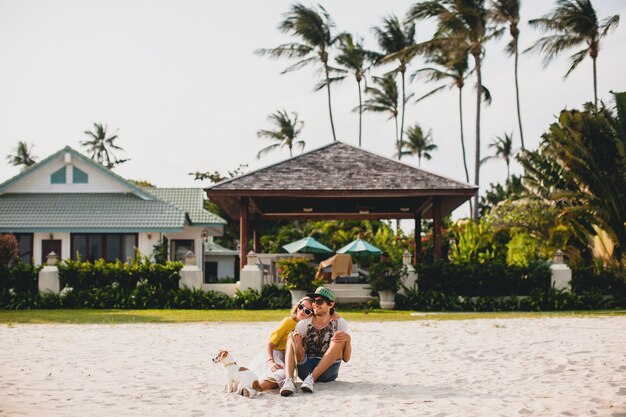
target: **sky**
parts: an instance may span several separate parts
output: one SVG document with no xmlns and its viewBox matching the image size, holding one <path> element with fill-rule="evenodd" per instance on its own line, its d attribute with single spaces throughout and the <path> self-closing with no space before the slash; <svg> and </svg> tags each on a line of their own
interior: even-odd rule
<svg viewBox="0 0 626 417">
<path fill-rule="evenodd" d="M 195 181 L 190 172 L 218 171 L 224 174 L 245 163 L 248 171 L 274 164 L 290 156 L 286 148 L 256 159 L 258 151 L 271 143 L 256 136 L 257 130 L 273 128 L 266 117 L 280 109 L 297 112 L 304 125 L 300 138 L 306 142 L 305 152 L 332 142 L 325 92 L 312 91 L 322 75 L 312 67 L 281 75 L 291 60 L 271 60 L 253 53 L 260 48 L 270 48 L 294 40 L 276 28 L 293 1 L 281 0 L 261 1 L 141 0 L 0 0 L 0 183 L 19 173 L 19 168 L 11 166 L 5 156 L 14 153 L 18 140 L 34 144 L 33 153 L 40 160 L 68 145 L 84 153 L 80 142 L 87 139 L 84 131 L 93 129 L 93 123 L 103 123 L 120 137 L 115 143 L 125 149 L 116 156 L 131 159 L 113 170 L 125 178 L 148 181 L 158 187 L 207 187 L 210 182 Z M 573 49 L 544 68 L 540 54 L 521 54 L 519 68 L 521 110 L 526 148 L 533 149 L 562 108 L 579 108 L 593 97 L 591 61 L 587 59 L 564 81 Z M 420 168 L 465 182 L 459 135 L 457 89 L 450 89 L 416 104 L 407 104 L 405 127 L 417 123 L 431 133 L 438 148 Z M 481 156 L 493 153 L 487 146 L 496 137 L 512 131 L 514 142 L 519 147 L 513 75 L 513 60 L 504 53 L 507 36 L 487 44 L 482 83 L 491 91 L 493 103 L 483 108 Z M 366 48 L 378 49 L 370 29 L 392 14 L 402 17 L 415 1 L 343 0 L 320 2 L 333 17 L 337 31 L 347 31 L 363 38 Z M 603 40 L 598 60 L 598 98 L 610 102 L 610 91 L 626 91 L 626 78 L 623 74 L 626 21 Z M 351 78 L 332 88 L 333 111 L 338 140 L 358 146 L 358 114 L 351 111 L 358 103 L 356 82 Z M 384 114 L 366 113 L 363 120 L 363 148 L 390 158 L 394 152 L 394 125 Z M 542 35 L 528 26 L 527 20 L 543 16 L 554 7 L 554 1 L 522 1 L 520 47 L 525 50 Z M 464 90 L 464 120 L 470 175 L 473 180 L 475 98 L 472 79 Z M 481 168 L 481 190 L 506 179 L 506 165 L 501 160 L 488 162 Z M 616 14 L 626 20 L 626 0 L 593 0 L 599 19 Z M 407 84 L 407 91 L 419 97 L 438 85 L 417 81 Z M 429 22 L 417 23 L 417 42 L 429 40 L 435 27 Z M 425 65 L 419 58 L 410 64 L 409 74 Z M 375 68 L 371 75 L 382 75 L 393 67 Z M 467 205 L 455 212 L 456 217 L 469 215 Z M 417 167 L 416 156 L 404 161 Z M 522 168 L 513 163 L 512 173 L 519 173 Z"/>
</svg>

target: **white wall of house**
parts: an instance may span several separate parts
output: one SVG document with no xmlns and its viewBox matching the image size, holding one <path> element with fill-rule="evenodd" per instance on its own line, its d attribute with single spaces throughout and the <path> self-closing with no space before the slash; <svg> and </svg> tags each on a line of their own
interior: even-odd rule
<svg viewBox="0 0 626 417">
<path fill-rule="evenodd" d="M 80 192 L 101 193 L 129 192 L 128 188 L 93 167 L 86 164 L 81 160 L 66 153 L 69 157 L 69 163 L 66 163 L 67 158 L 60 158 L 47 164 L 39 170 L 23 178 L 14 184 L 9 185 L 4 191 L 6 193 L 16 192 L 21 193 L 76 193 Z M 51 184 L 50 175 L 64 166 L 67 166 L 66 177 L 66 184 Z M 73 184 L 73 172 L 72 165 L 88 174 L 88 184 Z"/>
<path fill-rule="evenodd" d="M 228 254 L 221 255 L 205 253 L 205 262 L 217 262 L 218 265 L 217 270 L 217 275 L 218 279 L 227 278 L 235 278 L 235 255 L 226 255 Z"/>
<path fill-rule="evenodd" d="M 172 233 L 168 232 L 163 234 L 170 240 L 169 249 L 171 255 L 172 247 L 172 240 L 194 240 L 194 253 L 196 256 L 196 264 L 202 271 L 204 264 L 204 258 L 202 255 L 204 250 L 203 245 L 202 231 L 204 230 L 204 227 L 196 226 L 191 226 L 185 225 L 182 232 Z"/>
<path fill-rule="evenodd" d="M 71 257 L 70 248 L 70 233 L 64 232 L 55 232 L 53 233 L 47 232 L 43 233 L 33 233 L 33 256 L 35 264 L 41 264 L 46 262 L 46 258 L 42 258 L 42 240 L 54 239 L 55 240 L 61 240 L 61 247 L 62 249 L 61 254 L 57 254 L 62 259 L 66 259 Z"/>
</svg>

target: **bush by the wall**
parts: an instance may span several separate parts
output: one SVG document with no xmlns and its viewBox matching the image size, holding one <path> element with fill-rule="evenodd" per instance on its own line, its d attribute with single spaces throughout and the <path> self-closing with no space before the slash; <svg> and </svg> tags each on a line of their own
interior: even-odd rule
<svg viewBox="0 0 626 417">
<path fill-rule="evenodd" d="M 244 291 L 237 290 L 233 302 L 236 308 L 256 310 L 254 309 L 281 309 L 290 308 L 291 304 L 291 295 L 289 291 L 286 287 L 273 284 L 262 287 L 262 292 L 252 289 L 248 289 Z"/>
<path fill-rule="evenodd" d="M 441 292 L 449 295 L 480 296 L 529 295 L 534 289 L 545 290 L 549 289 L 551 272 L 547 262 L 532 262 L 527 266 L 510 266 L 503 262 L 496 261 L 480 264 L 454 264 L 441 261 L 430 264 L 425 264 L 418 266 L 418 284 L 421 291 L 430 292 L 430 291 Z"/>
<path fill-rule="evenodd" d="M 10 266 L 0 267 L 0 290 L 9 290 L 11 289 L 16 292 L 28 293 L 35 294 L 38 290 L 38 276 L 39 272 L 42 268 L 42 266 L 36 266 L 31 263 L 24 263 L 21 259 L 17 258 Z"/>
</svg>

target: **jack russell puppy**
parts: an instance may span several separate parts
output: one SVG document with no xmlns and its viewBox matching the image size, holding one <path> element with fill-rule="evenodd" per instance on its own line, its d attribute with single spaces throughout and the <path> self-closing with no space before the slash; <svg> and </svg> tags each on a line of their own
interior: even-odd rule
<svg viewBox="0 0 626 417">
<path fill-rule="evenodd" d="M 228 351 L 222 350 L 218 354 L 213 360 L 212 358 L 213 363 L 221 363 L 224 367 L 224 372 L 227 378 L 226 393 L 231 393 L 235 392 L 249 398 L 254 398 L 257 393 L 262 391 L 262 389 L 255 374 L 247 368 L 238 366 Z"/>
</svg>

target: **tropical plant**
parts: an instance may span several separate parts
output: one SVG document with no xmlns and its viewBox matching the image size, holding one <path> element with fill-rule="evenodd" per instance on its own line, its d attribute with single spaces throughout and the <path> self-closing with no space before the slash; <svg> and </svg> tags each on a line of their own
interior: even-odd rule
<svg viewBox="0 0 626 417">
<path fill-rule="evenodd" d="M 494 258 L 496 249 L 493 240 L 493 231 L 490 224 L 483 218 L 477 223 L 471 220 L 456 224 L 453 230 L 453 241 L 450 248 L 449 258 L 452 263 L 484 263 Z"/>
<path fill-rule="evenodd" d="M 498 36 L 498 32 L 487 26 L 488 18 L 488 13 L 483 0 L 428 0 L 414 5 L 407 14 L 407 19 L 411 21 L 432 18 L 437 19 L 437 29 L 434 36 L 433 41 L 438 43 L 447 42 L 453 44 L 467 44 L 474 61 L 477 81 L 476 86 L 476 129 L 475 152 L 475 177 L 474 182 L 478 187 L 480 184 L 480 152 L 481 148 L 480 131 L 481 104 L 483 92 L 482 75 L 482 62 L 485 52 L 485 44 L 491 39 Z M 478 220 L 478 193 L 475 198 L 474 211 L 474 219 Z"/>
<path fill-rule="evenodd" d="M 359 114 L 359 119 L 358 142 L 360 147 L 362 143 L 362 115 L 363 111 L 362 98 L 362 89 L 361 84 L 365 77 L 365 73 L 369 67 L 365 66 L 376 59 L 376 55 L 371 52 L 364 49 L 362 40 L 355 41 L 352 35 L 348 34 L 343 34 L 340 38 L 338 55 L 335 59 L 340 66 L 339 71 L 345 74 L 334 78 L 338 81 L 345 79 L 347 73 L 351 73 L 354 77 L 358 87 L 358 91 L 359 105 L 357 109 Z"/>
<path fill-rule="evenodd" d="M 514 76 L 516 96 L 517 113 L 521 145 L 521 149 L 525 149 L 521 115 L 518 72 L 519 50 L 518 46 L 520 31 L 519 27 L 520 15 L 520 0 L 491 0 L 490 16 L 493 22 L 502 25 L 508 25 L 509 32 L 511 39 L 506 48 L 507 53 L 514 56 Z"/>
<path fill-rule="evenodd" d="M 371 289 L 378 292 L 385 291 L 397 292 L 401 285 L 402 280 L 407 274 L 406 268 L 401 263 L 388 260 L 382 260 L 378 262 L 371 264 L 369 268 L 368 282 Z"/>
<path fill-rule="evenodd" d="M 280 22 L 278 28 L 281 32 L 286 33 L 302 41 L 283 44 L 271 49 L 260 49 L 255 52 L 261 55 L 267 55 L 271 58 L 280 58 L 299 59 L 296 63 L 285 69 L 282 74 L 293 71 L 308 65 L 322 64 L 325 77 L 325 84 L 327 91 L 329 115 L 334 142 L 337 140 L 335 130 L 332 111 L 330 86 L 331 82 L 331 73 L 334 69 L 329 64 L 329 49 L 339 41 L 339 36 L 334 36 L 332 32 L 335 25 L 332 19 L 325 9 L 319 4 L 316 9 L 306 7 L 299 2 L 290 7 L 289 11 L 284 14 L 284 20 Z"/>
<path fill-rule="evenodd" d="M 402 107 L 401 114 L 400 135 L 398 140 L 397 149 L 402 149 L 403 135 L 406 103 L 411 98 L 406 96 L 405 75 L 408 63 L 417 55 L 417 50 L 411 47 L 415 46 L 415 24 L 410 22 L 401 23 L 396 16 L 391 16 L 384 19 L 381 27 L 374 27 L 372 30 L 378 42 L 380 48 L 384 56 L 379 62 L 384 63 L 394 60 L 398 60 L 398 65 L 391 73 L 400 73 L 402 82 Z M 398 159 L 402 155 L 398 152 Z"/>
<path fill-rule="evenodd" d="M 17 259 L 19 255 L 19 251 L 18 242 L 16 238 L 13 234 L 0 234 L 0 268 L 7 268 Z"/>
<path fill-rule="evenodd" d="M 532 193 L 556 204 L 561 213 L 562 220 L 571 225 L 581 241 L 585 242 L 585 233 L 594 233 L 594 226 L 598 226 L 607 233 L 616 245 L 615 256 L 620 260 L 626 246 L 626 229 L 623 224 L 626 217 L 626 93 L 614 93 L 616 108 L 615 112 L 603 105 L 599 110 L 589 102 L 583 111 L 573 110 L 563 110 L 558 119 L 542 137 L 542 141 L 536 151 L 522 153 L 519 159 L 526 171 L 525 185 Z"/>
<path fill-rule="evenodd" d="M 398 151 L 405 156 L 409 156 L 416 155 L 418 158 L 418 166 L 421 166 L 421 162 L 422 158 L 429 160 L 432 158 L 431 152 L 437 150 L 437 145 L 433 143 L 432 135 L 430 131 L 425 135 L 421 127 L 418 123 L 416 123 L 405 130 L 407 140 L 403 144 L 403 150 Z"/>
<path fill-rule="evenodd" d="M 571 56 L 571 65 L 566 73 L 565 78 L 588 56 L 592 59 L 593 73 L 594 105 L 598 106 L 597 89 L 597 72 L 596 63 L 600 47 L 600 41 L 611 31 L 615 30 L 619 23 L 619 15 L 609 16 L 600 22 L 593 6 L 591 0 L 558 0 L 555 9 L 550 13 L 541 18 L 529 20 L 530 25 L 548 33 L 548 35 L 541 38 L 525 51 L 537 51 L 544 54 L 544 65 L 548 65 L 551 61 L 564 51 L 576 47 L 583 46 L 583 48 Z"/>
<path fill-rule="evenodd" d="M 118 159 L 113 155 L 113 150 L 118 150 L 122 151 L 124 149 L 114 144 L 118 137 L 117 133 L 109 137 L 107 131 L 107 126 L 102 124 L 94 123 L 94 131 L 83 131 L 91 139 L 79 142 L 86 148 L 92 159 L 109 169 L 111 169 L 115 166 L 130 160 L 128 159 Z"/>
<path fill-rule="evenodd" d="M 286 110 L 279 110 L 268 116 L 268 120 L 277 128 L 274 130 L 258 130 L 256 135 L 260 138 L 266 138 L 278 142 L 260 150 L 257 155 L 258 160 L 262 155 L 278 148 L 287 147 L 292 158 L 292 149 L 294 145 L 299 146 L 303 150 L 305 146 L 305 141 L 301 140 L 296 140 L 303 127 L 304 122 L 298 120 L 298 113 L 292 112 L 292 119 L 289 115 Z"/>
<path fill-rule="evenodd" d="M 296 258 L 281 259 L 277 262 L 277 266 L 279 269 L 279 275 L 288 290 L 296 290 L 313 291 L 316 287 L 315 279 L 316 269 L 307 258 Z"/>
<path fill-rule="evenodd" d="M 513 149 L 513 144 L 512 133 L 506 133 L 502 136 L 496 136 L 492 142 L 487 147 L 494 150 L 494 154 L 486 157 L 480 162 L 483 163 L 493 159 L 502 159 L 505 161 L 507 169 L 507 181 L 511 180 L 510 179 L 510 165 L 511 161 L 515 154 L 516 150 Z"/>
<path fill-rule="evenodd" d="M 369 86 L 364 89 L 368 96 L 363 107 L 363 111 L 385 113 L 389 114 L 388 120 L 393 118 L 395 127 L 395 139 L 396 146 L 400 143 L 399 139 L 398 124 L 398 93 L 397 84 L 392 74 L 387 74 L 382 77 L 373 77 L 373 83 L 380 87 L 373 87 Z"/>
<path fill-rule="evenodd" d="M 35 145 L 28 146 L 27 142 L 23 141 L 18 141 L 17 147 L 15 149 L 15 155 L 8 155 L 7 158 L 10 164 L 16 166 L 22 166 L 25 168 L 32 165 L 36 163 L 37 157 L 32 154 L 32 149 Z"/>
</svg>

